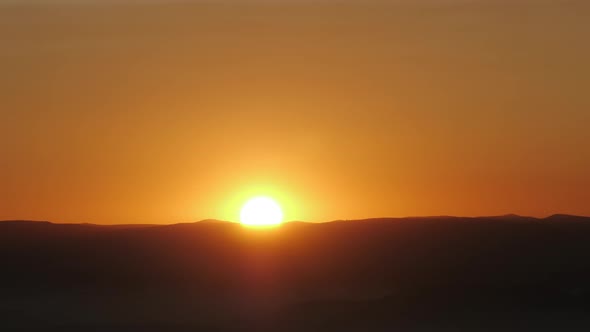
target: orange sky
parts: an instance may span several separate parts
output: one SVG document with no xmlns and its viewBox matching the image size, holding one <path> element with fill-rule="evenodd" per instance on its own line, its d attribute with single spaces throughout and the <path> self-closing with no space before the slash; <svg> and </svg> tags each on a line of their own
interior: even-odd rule
<svg viewBox="0 0 590 332">
<path fill-rule="evenodd" d="M 148 5 L 98 5 L 92 1 L 0 1 L 0 219 L 39 219 L 63 222 L 125 223 L 168 223 L 209 218 L 236 219 L 240 203 L 251 195 L 266 194 L 277 198 L 285 208 L 286 219 L 316 221 L 388 216 L 429 215 L 486 215 L 512 213 L 541 216 L 557 212 L 590 215 L 590 23 L 590 6 L 586 0 L 493 1 L 481 0 L 346 2 L 339 1 L 272 3 L 227 0 L 181 4 L 153 1 Z"/>
</svg>

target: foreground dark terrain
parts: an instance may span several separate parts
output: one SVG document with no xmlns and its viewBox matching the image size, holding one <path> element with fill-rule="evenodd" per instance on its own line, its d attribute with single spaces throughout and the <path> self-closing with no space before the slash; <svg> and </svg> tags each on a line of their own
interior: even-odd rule
<svg viewBox="0 0 590 332">
<path fill-rule="evenodd" d="M 230 223 L 210 221 L 166 226 L 124 226 L 66 225 L 43 222 L 11 221 L 0 222 L 0 331 L 454 331 L 590 331 L 590 218 L 557 215 L 544 219 L 510 216 L 482 218 L 459 218 L 445 217 L 340 221 L 323 224 L 289 223 L 275 229 L 257 230 Z"/>
</svg>

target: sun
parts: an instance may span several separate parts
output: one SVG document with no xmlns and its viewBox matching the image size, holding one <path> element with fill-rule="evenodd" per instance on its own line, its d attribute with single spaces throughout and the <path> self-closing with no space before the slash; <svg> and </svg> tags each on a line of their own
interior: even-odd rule
<svg viewBox="0 0 590 332">
<path fill-rule="evenodd" d="M 279 204 L 270 197 L 253 197 L 245 203 L 242 208 L 240 214 L 240 223 L 247 226 L 273 226 L 280 225 L 283 220 L 283 213 Z"/>
</svg>

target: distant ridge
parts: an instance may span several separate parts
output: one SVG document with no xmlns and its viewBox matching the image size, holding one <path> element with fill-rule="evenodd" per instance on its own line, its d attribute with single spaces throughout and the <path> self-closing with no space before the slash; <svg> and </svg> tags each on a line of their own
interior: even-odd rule
<svg viewBox="0 0 590 332">
<path fill-rule="evenodd" d="M 342 219 L 324 222 L 289 221 L 284 223 L 285 225 L 294 224 L 319 224 L 349 222 L 401 221 L 418 221 L 455 220 L 476 221 L 480 220 L 513 221 L 584 221 L 590 222 L 590 216 L 583 216 L 564 214 L 555 214 L 542 218 L 512 214 L 505 215 L 468 217 L 462 216 L 420 216 L 398 217 L 383 217 L 360 219 Z M 225 224 L 232 225 L 239 224 L 238 222 L 214 219 L 206 219 L 197 221 L 166 224 L 105 224 L 83 223 L 60 223 L 42 220 L 0 220 L 0 225 L 39 225 L 70 226 L 97 227 L 137 228 L 148 227 L 155 227 L 179 225 Z"/>
<path fill-rule="evenodd" d="M 491 220 L 502 220 L 521 221 L 536 221 L 543 220 L 538 218 L 527 216 L 523 216 L 515 214 L 505 214 L 507 215 L 495 216 L 490 216 L 482 217 L 480 218 Z"/>
<path fill-rule="evenodd" d="M 233 224 L 236 222 L 222 220 L 212 219 L 205 219 L 196 222 L 194 223 L 207 224 Z"/>
<path fill-rule="evenodd" d="M 584 216 L 580 216 L 564 214 L 555 214 L 548 217 L 544 218 L 544 220 L 555 221 L 571 221 L 575 220 L 590 221 L 590 217 Z"/>
<path fill-rule="evenodd" d="M 2 220 L 1 223 L 8 224 L 12 223 L 15 224 L 54 224 L 54 223 L 47 221 L 28 220 Z"/>
</svg>

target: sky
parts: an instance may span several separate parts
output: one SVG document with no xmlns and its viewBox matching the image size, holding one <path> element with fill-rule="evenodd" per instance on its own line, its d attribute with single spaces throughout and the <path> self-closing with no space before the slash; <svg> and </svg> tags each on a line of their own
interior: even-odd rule
<svg viewBox="0 0 590 332">
<path fill-rule="evenodd" d="M 513 213 L 536 216 L 564 213 L 590 215 L 590 42 L 590 3 L 584 0 L 503 0 L 287 1 L 97 1 L 0 0 L 0 218 L 102 223 L 174 223 L 211 218 L 236 221 L 241 203 L 255 195 L 273 196 L 283 207 L 286 219 L 318 222 L 339 219 L 441 215 L 477 216 Z"/>
</svg>

